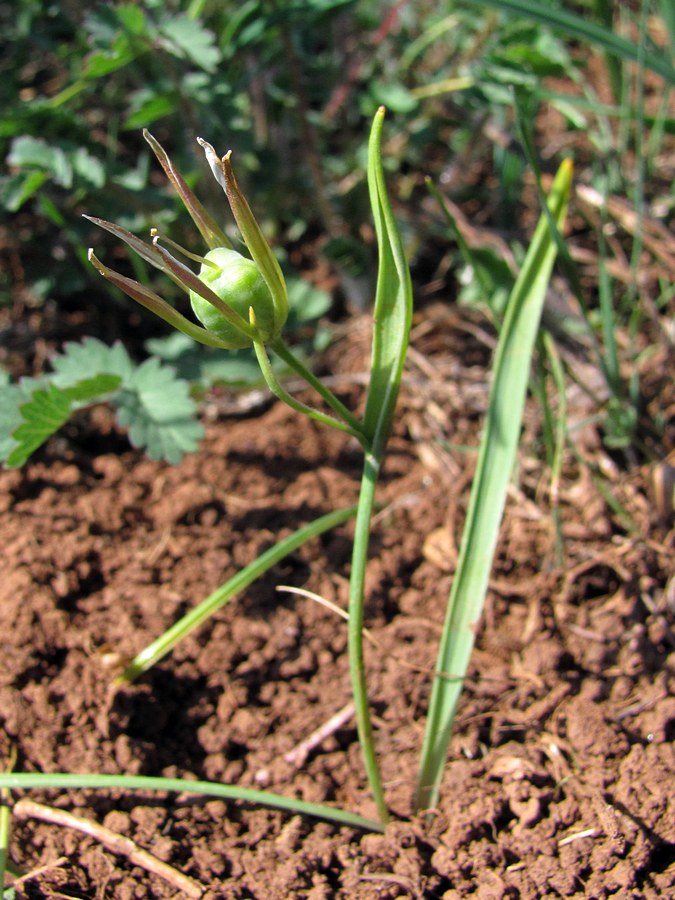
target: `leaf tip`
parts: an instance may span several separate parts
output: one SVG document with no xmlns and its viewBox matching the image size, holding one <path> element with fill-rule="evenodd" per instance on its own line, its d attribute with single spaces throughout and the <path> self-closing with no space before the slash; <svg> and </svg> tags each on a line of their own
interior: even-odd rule
<svg viewBox="0 0 675 900">
<path fill-rule="evenodd" d="M 563 172 L 567 178 L 571 179 L 574 169 L 574 163 L 572 157 L 566 157 L 562 162 L 560 167 Z"/>
</svg>

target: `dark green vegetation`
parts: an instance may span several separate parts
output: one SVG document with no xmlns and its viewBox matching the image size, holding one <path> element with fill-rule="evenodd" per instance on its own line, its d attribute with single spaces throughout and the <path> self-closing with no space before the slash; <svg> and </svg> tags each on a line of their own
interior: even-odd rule
<svg viewBox="0 0 675 900">
<path fill-rule="evenodd" d="M 561 11 L 558 4 L 524 2 L 372 4 L 334 0 L 291 2 L 121 4 L 78 8 L 30 1 L 0 5 L 0 18 L 5 44 L 0 91 L 0 152 L 7 164 L 0 182 L 0 205 L 5 223 L 0 303 L 33 309 L 45 304 L 58 315 L 100 302 L 98 337 L 106 338 L 121 296 L 101 282 L 93 286 L 85 251 L 94 238 L 82 212 L 93 211 L 141 235 L 153 226 L 196 251 L 194 229 L 153 169 L 140 129 L 151 127 L 216 215 L 223 211 L 194 138 L 203 134 L 218 148 L 233 148 L 238 176 L 294 284 L 292 257 L 304 268 L 329 267 L 339 280 L 338 298 L 359 309 L 370 302 L 375 249 L 361 230 L 369 215 L 363 187 L 367 126 L 378 104 L 387 105 L 395 132 L 385 149 L 389 172 L 398 175 L 398 212 L 414 276 L 436 285 L 449 269 L 460 276 L 452 288 L 467 302 L 490 305 L 497 316 L 514 279 L 509 250 L 518 255 L 526 237 L 517 226 L 528 164 L 552 171 L 559 156 L 537 117 L 547 108 L 565 134 L 563 143 L 577 148 L 576 169 L 600 195 L 600 216 L 606 218 L 609 197 L 628 197 L 640 215 L 668 182 L 659 172 L 659 152 L 673 125 L 668 100 L 675 75 L 671 64 L 672 18 L 668 3 L 645 3 L 613 12 L 610 4 L 590 3 Z M 608 261 L 614 252 L 598 231 L 599 280 L 590 290 L 571 272 L 585 324 L 558 320 L 556 328 L 590 331 L 608 397 L 602 403 L 608 442 L 623 449 L 655 436 L 639 434 L 639 386 L 624 370 L 641 351 L 635 340 L 645 313 L 634 304 L 641 235 L 625 250 L 633 281 L 613 281 Z M 242 381 L 255 377 L 251 361 L 215 363 L 172 338 L 150 350 L 170 360 L 188 379 Z M 426 175 L 481 226 L 506 236 L 508 250 L 490 240 L 448 249 L 448 229 L 439 204 L 432 204 L 422 178 Z M 310 296 L 317 310 L 307 312 L 308 282 L 298 281 L 300 319 L 326 312 L 327 295 Z M 142 260 L 128 258 L 129 273 L 149 286 L 155 281 Z M 670 286 L 664 281 L 650 308 L 658 312 L 670 299 Z M 591 76 L 586 67 L 589 51 L 596 55 L 602 69 Z M 616 328 L 627 328 L 628 343 L 618 348 Z M 466 281 L 458 264 L 461 257 L 475 277 Z M 154 323 L 129 336 L 137 345 Z M 27 374 L 37 375 L 29 353 Z M 169 284 L 169 301 L 180 296 Z M 670 208 L 664 197 L 656 213 Z"/>
</svg>

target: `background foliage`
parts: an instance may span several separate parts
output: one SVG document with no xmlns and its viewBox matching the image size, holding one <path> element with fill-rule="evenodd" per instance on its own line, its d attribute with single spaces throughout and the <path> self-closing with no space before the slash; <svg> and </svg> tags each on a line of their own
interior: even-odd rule
<svg viewBox="0 0 675 900">
<path fill-rule="evenodd" d="M 215 3 L 204 0 L 83 5 L 25 0 L 18 6 L 0 2 L 0 21 L 5 43 L 0 84 L 0 154 L 5 163 L 0 179 L 0 309 L 10 350 L 0 361 L 16 374 L 39 375 L 50 347 L 74 336 L 73 316 L 86 309 L 87 333 L 107 339 L 122 337 L 132 353 L 145 356 L 144 340 L 166 334 L 92 275 L 85 253 L 95 236 L 81 213 L 95 213 L 143 235 L 152 224 L 198 252 L 193 231 L 141 140 L 141 127 L 151 128 L 206 203 L 222 220 L 226 212 L 194 139 L 201 134 L 222 151 L 232 147 L 240 181 L 286 267 L 331 290 L 334 319 L 345 307 L 360 309 L 372 301 L 374 245 L 364 180 L 368 124 L 379 103 L 391 112 L 385 156 L 397 192 L 395 213 L 402 224 L 419 302 L 435 296 L 490 308 L 497 320 L 533 224 L 532 164 L 544 174 L 554 172 L 563 153 L 574 153 L 577 178 L 599 192 L 600 210 L 573 223 L 602 265 L 595 285 L 576 283 L 584 319 L 598 343 L 596 357 L 611 395 L 608 430 L 617 447 L 635 443 L 640 390 L 624 372 L 647 346 L 638 340 L 646 312 L 636 301 L 641 230 L 607 241 L 602 230 L 610 198 L 626 198 L 635 211 L 667 226 L 672 209 L 672 166 L 665 151 L 675 126 L 671 114 L 673 23 L 668 2 L 613 4 L 597 0 L 566 4 L 526 0 L 367 2 L 360 0 L 253 0 Z M 151 351 L 171 361 L 181 374 L 206 384 L 232 373 L 211 372 L 187 349 L 153 342 Z M 310 294 L 307 280 L 297 282 L 296 326 L 327 311 L 328 294 Z M 424 178 L 428 175 L 469 225 L 463 235 L 452 234 L 441 207 L 429 196 Z M 185 302 L 170 284 L 158 283 L 141 261 L 124 256 L 114 262 L 179 304 Z M 664 277 L 649 284 L 647 303 L 656 316 L 672 302 L 672 286 Z M 568 334 L 586 327 L 565 309 L 554 324 Z M 614 335 L 616 328 L 628 329 L 622 359 Z M 97 250 L 114 255 L 121 251 L 96 235 Z M 629 268 L 623 280 L 611 275 L 614 262 Z M 592 73 L 588 65 L 589 48 L 596 60 Z M 33 328 L 30 310 L 40 313 Z"/>
</svg>

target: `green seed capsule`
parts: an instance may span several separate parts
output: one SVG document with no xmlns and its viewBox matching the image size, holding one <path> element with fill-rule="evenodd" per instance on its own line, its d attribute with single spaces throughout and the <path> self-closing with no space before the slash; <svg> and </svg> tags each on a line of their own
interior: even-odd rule
<svg viewBox="0 0 675 900">
<path fill-rule="evenodd" d="M 237 252 L 226 248 L 215 248 L 204 257 L 217 265 L 217 269 L 203 263 L 198 277 L 229 307 L 249 322 L 249 307 L 254 309 L 257 327 L 264 341 L 268 341 L 277 336 L 275 332 L 273 299 L 265 281 L 255 263 Z M 193 311 L 203 326 L 229 344 L 232 350 L 251 346 L 251 339 L 243 333 L 207 300 L 190 290 L 190 298 Z"/>
</svg>

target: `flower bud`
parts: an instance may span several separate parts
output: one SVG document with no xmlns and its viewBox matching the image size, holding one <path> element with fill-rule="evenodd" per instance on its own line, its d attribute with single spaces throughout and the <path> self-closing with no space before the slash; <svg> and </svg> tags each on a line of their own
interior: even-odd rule
<svg viewBox="0 0 675 900">
<path fill-rule="evenodd" d="M 269 289 L 255 262 L 230 249 L 220 247 L 210 251 L 205 257 L 211 264 L 203 263 L 198 276 L 224 303 L 248 322 L 250 306 L 254 310 L 256 327 L 265 344 L 277 337 L 284 322 L 275 324 L 275 311 L 273 299 Z M 190 300 L 195 315 L 205 328 L 227 343 L 233 350 L 251 346 L 252 341 L 205 298 L 190 289 Z"/>
</svg>

